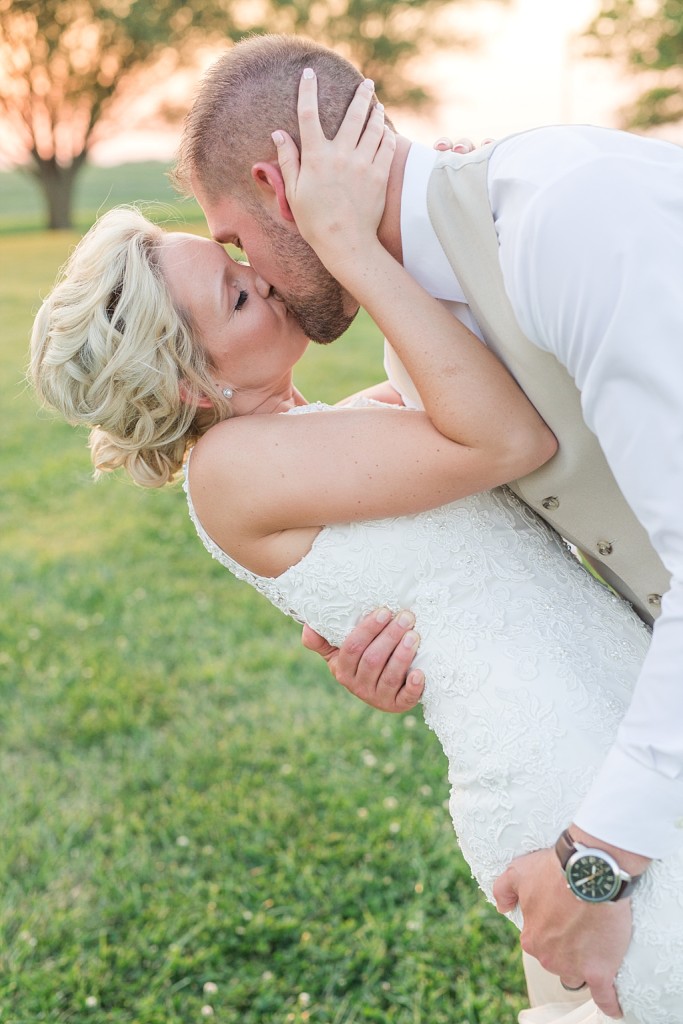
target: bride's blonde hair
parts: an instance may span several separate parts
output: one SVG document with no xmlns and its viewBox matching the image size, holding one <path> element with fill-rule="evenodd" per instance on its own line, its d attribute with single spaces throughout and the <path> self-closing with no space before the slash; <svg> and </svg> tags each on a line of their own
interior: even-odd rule
<svg viewBox="0 0 683 1024">
<path fill-rule="evenodd" d="M 44 403 L 58 411 L 69 423 L 91 427 L 89 443 L 96 474 L 124 467 L 138 485 L 158 488 L 176 477 L 189 447 L 214 423 L 231 415 L 230 406 L 211 376 L 211 364 L 198 339 L 189 313 L 174 307 L 159 267 L 158 254 L 164 232 L 132 207 L 117 208 L 102 216 L 76 247 L 35 319 L 31 341 L 30 380 Z M 198 406 L 201 396 L 211 396 L 212 408 L 207 410 Z"/>
</svg>

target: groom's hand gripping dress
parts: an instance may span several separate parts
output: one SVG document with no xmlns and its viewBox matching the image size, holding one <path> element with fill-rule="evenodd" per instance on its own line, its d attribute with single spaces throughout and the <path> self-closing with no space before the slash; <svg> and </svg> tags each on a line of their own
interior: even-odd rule
<svg viewBox="0 0 683 1024">
<path fill-rule="evenodd" d="M 630 899 L 592 904 L 579 899 L 571 892 L 554 849 L 543 849 L 515 859 L 495 883 L 494 892 L 497 908 L 502 914 L 512 911 L 518 902 L 525 919 L 520 939 L 523 949 L 538 960 L 545 969 L 561 978 L 563 985 L 571 990 L 586 985 L 595 1003 L 607 1016 L 620 1017 L 621 1012 L 614 982 L 630 941 L 632 921 Z M 640 875 L 650 863 L 648 859 L 616 848 L 572 825 L 569 830 L 573 838 L 582 844 L 610 853 L 620 866 L 634 877 Z"/>
<path fill-rule="evenodd" d="M 415 621 L 413 614 L 405 611 L 394 616 L 386 609 L 379 609 L 364 618 L 352 632 L 340 648 L 333 647 L 307 625 L 303 628 L 302 641 L 305 647 L 323 657 L 335 679 L 353 694 L 371 706 L 387 712 L 405 712 L 415 707 L 424 690 L 424 676 L 420 670 L 409 670 L 420 639 L 412 627 Z"/>
</svg>

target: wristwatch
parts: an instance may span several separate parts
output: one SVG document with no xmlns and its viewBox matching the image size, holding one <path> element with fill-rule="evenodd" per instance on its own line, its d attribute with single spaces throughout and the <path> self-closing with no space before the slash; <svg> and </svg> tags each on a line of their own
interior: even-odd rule
<svg viewBox="0 0 683 1024">
<path fill-rule="evenodd" d="M 605 851 L 589 847 L 574 841 L 568 830 L 564 830 L 555 844 L 555 850 L 566 877 L 568 887 L 578 899 L 590 903 L 612 902 L 631 895 L 642 875 L 633 876 L 621 869 L 615 859 Z"/>
</svg>

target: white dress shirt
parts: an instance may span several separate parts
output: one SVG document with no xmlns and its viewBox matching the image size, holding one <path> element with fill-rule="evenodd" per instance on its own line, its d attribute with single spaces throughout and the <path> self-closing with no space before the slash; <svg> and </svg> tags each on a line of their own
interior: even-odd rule
<svg viewBox="0 0 683 1024">
<path fill-rule="evenodd" d="M 573 376 L 581 392 L 585 421 L 598 437 L 616 479 L 673 579 L 630 708 L 601 771 L 573 818 L 580 827 L 614 845 L 652 857 L 662 857 L 683 845 L 683 148 L 607 129 L 563 126 L 538 129 L 498 142 L 490 159 L 488 181 L 506 290 L 522 329 L 533 343 L 554 354 Z M 438 153 L 413 143 L 406 166 L 402 202 L 401 226 L 405 268 L 434 295 L 445 300 L 469 327 L 474 324 L 463 294 L 429 221 L 426 202 L 427 181 Z"/>
</svg>

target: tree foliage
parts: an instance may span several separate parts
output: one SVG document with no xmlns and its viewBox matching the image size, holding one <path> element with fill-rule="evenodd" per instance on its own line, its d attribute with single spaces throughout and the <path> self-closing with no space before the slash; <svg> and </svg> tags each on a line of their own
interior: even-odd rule
<svg viewBox="0 0 683 1024">
<path fill-rule="evenodd" d="M 622 111 L 624 127 L 642 129 L 683 120 L 683 0 L 602 0 L 600 11 L 588 29 L 588 34 L 597 55 L 616 59 L 642 78 L 644 88 L 638 97 Z"/>
<path fill-rule="evenodd" d="M 198 47 L 235 41 L 249 32 L 291 32 L 307 34 L 337 48 L 374 78 L 384 101 L 395 106 L 418 106 L 432 99 L 428 91 L 411 80 L 411 62 L 435 48 L 458 42 L 453 33 L 441 32 L 437 15 L 457 0 L 336 0 L 125 0 L 0 0 L 0 112 L 6 139 L 5 156 L 18 165 L 26 165 L 45 193 L 51 228 L 70 226 L 73 182 L 94 143 L 125 119 L 122 109 L 136 82 L 142 83 L 144 73 L 159 67 L 165 76 L 195 60 Z"/>
</svg>

